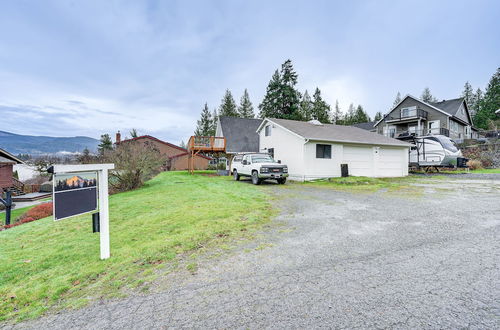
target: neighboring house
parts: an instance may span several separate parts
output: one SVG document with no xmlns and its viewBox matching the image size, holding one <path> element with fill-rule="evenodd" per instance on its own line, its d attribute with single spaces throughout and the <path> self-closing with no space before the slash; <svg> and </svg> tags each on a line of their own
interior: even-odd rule
<svg viewBox="0 0 500 330">
<path fill-rule="evenodd" d="M 341 176 L 341 164 L 348 164 L 349 175 L 373 177 L 399 177 L 408 175 L 408 155 L 410 144 L 351 126 L 345 126 L 329 124 L 322 124 L 315 120 L 308 122 L 266 118 L 257 129 L 259 136 L 259 152 L 268 152 L 276 159 L 287 165 L 289 169 L 290 179 L 301 181 Z"/>
<path fill-rule="evenodd" d="M 12 188 L 14 186 L 13 169 L 14 164 L 24 164 L 24 162 L 18 158 L 4 150 L 0 148 L 0 191 L 8 188 Z"/>
<path fill-rule="evenodd" d="M 375 125 L 376 122 L 374 121 L 369 121 L 371 122 L 367 122 L 354 124 L 352 126 L 366 130 L 372 132 L 376 132 L 377 130 L 374 125 Z"/>
<path fill-rule="evenodd" d="M 390 137 L 395 137 L 407 135 L 423 136 L 432 134 L 437 135 L 444 135 L 458 142 L 468 139 L 478 138 L 478 131 L 474 128 L 471 116 L 467 105 L 464 98 L 460 98 L 433 103 L 428 103 L 410 95 L 407 96 L 379 121 L 374 125 L 378 133 Z"/>
<path fill-rule="evenodd" d="M 124 143 L 147 143 L 151 144 L 158 149 L 165 158 L 164 170 L 188 170 L 188 166 L 189 154 L 187 149 L 183 148 L 148 135 L 141 136 L 121 141 L 122 140 L 119 131 L 116 135 L 116 145 L 118 146 Z M 194 166 L 196 170 L 207 170 L 211 158 L 200 154 L 195 156 Z"/>
<path fill-rule="evenodd" d="M 226 152 L 228 160 L 228 166 L 234 156 L 239 153 L 259 152 L 259 136 L 256 131 L 262 122 L 262 119 L 256 119 L 233 117 L 225 117 L 223 116 L 218 118 L 216 132 L 216 137 L 222 137 L 226 138 Z"/>
</svg>

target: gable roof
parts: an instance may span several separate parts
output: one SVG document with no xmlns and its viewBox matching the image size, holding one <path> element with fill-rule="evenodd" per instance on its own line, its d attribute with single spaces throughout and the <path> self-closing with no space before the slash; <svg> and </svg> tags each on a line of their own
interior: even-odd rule
<svg viewBox="0 0 500 330">
<path fill-rule="evenodd" d="M 223 116 L 219 117 L 219 121 L 223 137 L 226 137 L 226 152 L 229 153 L 252 152 L 259 152 L 259 136 L 256 132 L 263 120 L 261 119 L 257 119 L 233 117 L 227 117 Z"/>
<path fill-rule="evenodd" d="M 408 98 L 408 97 L 414 99 L 414 100 L 430 107 L 446 115 L 455 117 L 459 119 L 456 115 L 463 102 L 466 108 L 467 115 L 472 126 L 472 119 L 466 102 L 464 98 L 462 97 L 454 99 L 439 101 L 441 102 L 425 102 L 413 96 L 408 94 L 381 119 L 374 124 L 376 127 L 380 122 L 384 120 L 386 116 L 399 106 L 402 102 Z"/>
<path fill-rule="evenodd" d="M 20 159 L 6 151 L 2 149 L 0 149 L 0 163 L 23 164 L 25 163 Z"/>
<path fill-rule="evenodd" d="M 188 154 L 188 150 L 179 146 L 173 144 L 159 139 L 149 135 L 143 135 L 138 137 L 137 137 L 120 141 L 115 144 L 119 144 L 127 142 L 136 141 L 142 139 L 148 139 L 166 145 L 175 149 L 177 149 L 183 153 L 173 156 L 176 157 L 181 156 L 185 154 Z M 211 158 L 201 154 L 197 154 L 197 156 L 210 160 L 213 158 Z"/>
<path fill-rule="evenodd" d="M 347 126 L 330 124 L 315 125 L 315 124 L 308 122 L 281 119 L 267 118 L 264 120 L 274 123 L 291 132 L 305 139 L 332 142 L 341 142 L 358 144 L 379 145 L 384 145 L 402 147 L 407 147 L 411 144 L 392 138 L 386 137 L 382 135 L 359 128 L 351 126 Z M 258 130 L 260 130 L 265 125 L 261 125 Z"/>
<path fill-rule="evenodd" d="M 352 126 L 366 130 L 371 130 L 375 129 L 374 124 L 375 126 L 375 121 L 369 121 L 371 122 L 357 123 L 350 126 Z"/>
</svg>

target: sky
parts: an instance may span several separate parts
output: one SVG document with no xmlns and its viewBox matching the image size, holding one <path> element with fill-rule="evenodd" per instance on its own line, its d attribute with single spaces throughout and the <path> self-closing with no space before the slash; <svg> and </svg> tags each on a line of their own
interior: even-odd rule
<svg viewBox="0 0 500 330">
<path fill-rule="evenodd" d="M 325 99 L 333 106 L 337 99 L 344 112 L 350 103 L 361 104 L 370 115 L 389 110 L 398 92 L 419 96 L 426 86 L 439 100 L 459 97 L 467 80 L 476 88 L 484 88 L 500 63 L 500 1 L 291 1 L 241 1 L 237 0 L 189 1 L 100 1 L 0 0 L 0 130 L 31 135 L 100 137 L 104 132 L 113 135 L 119 129 L 124 136 L 134 127 L 141 134 L 149 134 L 173 143 L 187 140 L 194 130 L 203 105 L 207 102 L 211 110 L 217 108 L 226 89 L 230 89 L 238 103 L 246 87 L 256 112 L 273 72 L 287 59 L 291 59 L 298 74 L 298 90 L 312 92 L 319 86 Z"/>
</svg>

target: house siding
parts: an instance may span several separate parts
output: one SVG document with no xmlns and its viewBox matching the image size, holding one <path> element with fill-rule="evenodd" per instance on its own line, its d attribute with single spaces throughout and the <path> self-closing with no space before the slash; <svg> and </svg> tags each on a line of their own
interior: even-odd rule
<svg viewBox="0 0 500 330">
<path fill-rule="evenodd" d="M 185 154 L 187 150 L 179 147 L 175 147 L 147 137 L 143 137 L 133 140 L 126 140 L 121 143 L 139 143 L 146 144 L 146 143 L 154 145 L 159 151 L 161 155 L 165 157 L 165 165 L 167 170 L 188 170 L 188 163 L 189 155 Z M 200 170 L 208 169 L 209 159 L 199 156 L 195 156 L 195 160 L 194 165 L 195 169 Z"/>
<path fill-rule="evenodd" d="M 0 188 L 8 188 L 13 186 L 13 165 L 11 164 L 0 164 Z"/>
</svg>

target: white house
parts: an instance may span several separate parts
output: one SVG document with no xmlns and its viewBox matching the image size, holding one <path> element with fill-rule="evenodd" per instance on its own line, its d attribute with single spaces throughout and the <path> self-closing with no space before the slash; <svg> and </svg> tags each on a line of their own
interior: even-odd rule
<svg viewBox="0 0 500 330">
<path fill-rule="evenodd" d="M 258 128 L 260 152 L 268 152 L 277 160 L 288 165 L 291 180 L 303 181 L 324 178 L 341 176 L 341 164 L 348 164 L 349 175 L 356 176 L 379 177 L 399 177 L 408 175 L 408 159 L 410 144 L 356 127 L 327 124 L 322 124 L 317 121 L 304 122 L 290 120 L 265 118 Z"/>
</svg>

